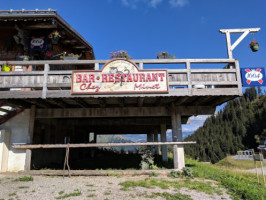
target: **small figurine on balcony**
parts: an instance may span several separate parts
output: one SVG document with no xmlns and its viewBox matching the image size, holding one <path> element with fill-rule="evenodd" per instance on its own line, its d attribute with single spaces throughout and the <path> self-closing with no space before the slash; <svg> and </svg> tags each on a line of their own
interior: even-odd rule
<svg viewBox="0 0 266 200">
<path fill-rule="evenodd" d="M 53 32 L 49 34 L 49 39 L 51 39 L 52 44 L 58 44 L 59 38 L 61 37 L 60 33 L 56 30 L 57 31 L 53 31 Z"/>
<path fill-rule="evenodd" d="M 250 45 L 251 50 L 254 52 L 258 51 L 259 47 L 259 43 L 255 40 L 254 39 L 251 43 L 250 41 L 249 47 Z"/>
</svg>

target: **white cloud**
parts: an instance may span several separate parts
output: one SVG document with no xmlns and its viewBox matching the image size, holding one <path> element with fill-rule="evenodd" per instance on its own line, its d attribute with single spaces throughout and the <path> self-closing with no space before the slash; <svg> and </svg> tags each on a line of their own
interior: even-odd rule
<svg viewBox="0 0 266 200">
<path fill-rule="evenodd" d="M 127 7 L 129 7 L 133 9 L 136 9 L 137 8 L 137 4 L 139 0 L 121 0 L 122 4 Z"/>
<path fill-rule="evenodd" d="M 134 9 L 135 9 L 139 6 L 138 5 L 142 3 L 143 4 L 145 4 L 149 6 L 149 7 L 156 8 L 158 4 L 162 2 L 164 0 L 121 0 L 122 4 L 127 7 Z"/>
<path fill-rule="evenodd" d="M 190 117 L 190 119 L 191 123 L 193 121 L 203 121 L 204 122 L 207 118 L 211 116 L 212 115 L 196 115 L 198 116 L 194 116 Z"/>
<path fill-rule="evenodd" d="M 203 16 L 201 16 L 201 22 L 203 25 L 206 21 L 206 18 Z"/>
<path fill-rule="evenodd" d="M 154 8 L 156 8 L 158 4 L 162 2 L 164 0 L 150 0 L 149 3 L 150 6 Z"/>
<path fill-rule="evenodd" d="M 189 1 L 187 0 L 169 0 L 169 4 L 173 7 L 184 7 L 184 6 L 189 4 Z"/>
</svg>

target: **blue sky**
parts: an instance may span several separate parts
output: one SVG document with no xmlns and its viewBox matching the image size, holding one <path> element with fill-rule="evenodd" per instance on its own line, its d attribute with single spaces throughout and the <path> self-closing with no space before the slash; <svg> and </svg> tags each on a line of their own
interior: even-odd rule
<svg viewBox="0 0 266 200">
<path fill-rule="evenodd" d="M 265 67 L 266 47 L 266 36 L 265 32 L 266 18 L 266 0 L 173 0 L 77 0 L 73 1 L 59 0 L 0 0 L 1 10 L 9 9 L 57 9 L 59 14 L 89 42 L 93 45 L 96 59 L 109 59 L 110 51 L 127 50 L 132 57 L 136 59 L 155 59 L 158 51 L 167 51 L 179 58 L 227 58 L 225 34 L 219 33 L 219 29 L 244 28 L 254 28 L 259 27 L 262 29 L 258 33 L 254 34 L 255 39 L 260 43 L 260 48 L 258 52 L 254 53 L 249 49 L 249 44 L 252 40 L 252 35 L 248 35 L 233 52 L 233 57 L 239 59 L 240 67 Z M 232 36 L 232 41 L 236 40 L 240 35 L 236 34 Z M 196 119 L 197 126 L 201 120 Z M 184 129 L 189 130 L 185 125 Z"/>
</svg>

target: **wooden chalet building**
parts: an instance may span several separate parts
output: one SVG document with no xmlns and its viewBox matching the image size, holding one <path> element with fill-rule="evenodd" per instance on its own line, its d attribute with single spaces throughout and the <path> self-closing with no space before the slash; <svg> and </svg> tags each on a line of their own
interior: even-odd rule
<svg viewBox="0 0 266 200">
<path fill-rule="evenodd" d="M 216 106 L 229 100 L 242 95 L 242 91 L 238 60 L 234 59 L 153 59 L 131 60 L 122 59 L 106 60 L 95 60 L 92 46 L 68 24 L 53 10 L 11 11 L 0 11 L 0 65 L 4 66 L 8 60 L 12 71 L 0 71 L 0 111 L 4 114 L 0 115 L 0 171 L 11 171 L 30 170 L 32 165 L 41 165 L 45 167 L 45 163 L 52 163 L 63 164 L 65 148 L 67 147 L 66 140 L 70 139 L 69 148 L 79 149 L 79 157 L 83 150 L 102 145 L 97 143 L 97 135 L 106 134 L 147 134 L 148 145 L 161 145 L 162 160 L 167 162 L 167 145 L 174 145 L 174 169 L 181 169 L 185 166 L 183 145 L 189 144 L 194 142 L 183 142 L 181 124 L 186 124 L 191 115 L 214 114 Z M 166 129 L 172 129 L 172 142 L 166 142 Z M 51 41 L 56 31 L 60 34 L 59 41 Z M 79 59 L 67 58 L 70 53 L 79 55 Z M 95 144 L 91 144 L 88 138 L 93 132 Z M 219 69 L 208 67 L 213 65 L 223 66 Z M 116 144 L 111 146 L 135 145 L 133 144 Z M 229 69 L 223 68 L 230 65 Z"/>
</svg>

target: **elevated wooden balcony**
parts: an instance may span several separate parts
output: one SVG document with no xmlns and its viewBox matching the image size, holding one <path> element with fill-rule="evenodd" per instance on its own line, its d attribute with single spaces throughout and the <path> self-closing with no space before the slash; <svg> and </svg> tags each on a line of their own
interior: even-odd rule
<svg viewBox="0 0 266 200">
<path fill-rule="evenodd" d="M 158 67 L 168 69 L 168 75 L 169 93 L 161 94 L 88 94 L 71 94 L 71 83 L 72 69 L 92 69 L 97 70 L 110 60 L 78 60 L 74 61 L 58 60 L 30 61 L 10 61 L 10 65 L 21 66 L 32 65 L 44 69 L 41 71 L 19 72 L 14 71 L 10 72 L 0 72 L 0 101 L 5 102 L 10 104 L 23 105 L 23 107 L 28 107 L 32 104 L 36 104 L 39 108 L 67 108 L 90 107 L 143 106 L 148 106 L 158 105 L 163 106 L 172 102 L 179 106 L 195 105 L 200 106 L 215 106 L 234 98 L 242 95 L 242 87 L 238 60 L 234 59 L 146 59 L 144 60 L 132 60 L 141 69 L 158 69 Z M 13 88 L 30 88 L 30 91 L 13 90 Z M 221 69 L 212 68 L 212 65 L 222 64 Z M 193 64 L 199 64 L 203 66 L 202 68 L 192 68 Z M 6 63 L 1 60 L 0 65 Z M 209 65 L 208 69 L 203 64 Z"/>
</svg>

